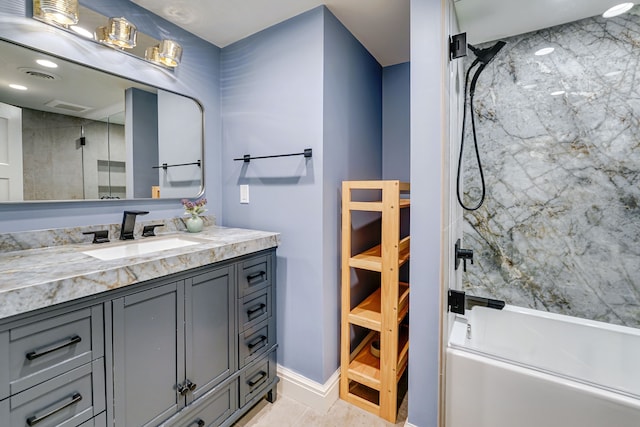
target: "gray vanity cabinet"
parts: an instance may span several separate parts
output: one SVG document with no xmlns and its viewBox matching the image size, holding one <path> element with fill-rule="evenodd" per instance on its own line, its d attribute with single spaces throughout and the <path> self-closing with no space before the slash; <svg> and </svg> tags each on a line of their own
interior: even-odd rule
<svg viewBox="0 0 640 427">
<path fill-rule="evenodd" d="M 187 404 L 206 393 L 230 375 L 235 369 L 233 353 L 234 347 L 234 324 L 235 308 L 233 297 L 234 271 L 232 267 L 220 268 L 195 276 L 187 281 L 185 300 L 186 379 L 195 384 L 195 388 L 186 394 Z"/>
<path fill-rule="evenodd" d="M 178 281 L 167 283 L 113 300 L 113 382 L 114 422 L 116 426 L 154 426 L 169 418 L 231 374 L 235 368 L 233 357 L 234 326 L 231 322 L 234 318 L 233 292 L 234 288 L 233 266 L 199 271 L 192 276 Z"/>
</svg>

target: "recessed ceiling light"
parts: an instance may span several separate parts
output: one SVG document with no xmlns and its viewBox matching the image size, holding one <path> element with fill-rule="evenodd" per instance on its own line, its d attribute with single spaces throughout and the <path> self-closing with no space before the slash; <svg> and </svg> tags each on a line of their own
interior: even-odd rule
<svg viewBox="0 0 640 427">
<path fill-rule="evenodd" d="M 27 90 L 27 87 L 23 86 L 24 85 L 13 84 L 9 84 L 9 88 L 10 87 L 17 90 Z"/>
<path fill-rule="evenodd" d="M 534 55 L 539 56 L 547 55 L 553 52 L 555 48 L 551 47 L 547 47 L 537 50 L 534 54 Z"/>
<path fill-rule="evenodd" d="M 95 38 L 94 37 L 93 33 L 82 27 L 78 26 L 71 26 L 70 28 L 75 32 L 80 35 L 87 38 L 91 39 Z"/>
<path fill-rule="evenodd" d="M 622 14 L 630 10 L 634 5 L 634 3 L 630 2 L 626 2 L 628 3 L 622 3 L 614 6 L 605 11 L 602 15 L 605 18 L 609 18 L 617 16 Z"/>
<path fill-rule="evenodd" d="M 58 66 L 57 64 L 49 60 L 43 59 L 39 59 L 35 62 L 42 66 L 49 68 L 57 68 Z"/>
<path fill-rule="evenodd" d="M 550 93 L 550 95 L 555 96 L 557 96 L 562 95 L 566 93 L 564 90 L 558 90 L 560 91 L 555 91 Z"/>
<path fill-rule="evenodd" d="M 533 89 L 537 87 L 537 84 L 526 84 L 528 85 L 524 85 L 523 88 L 528 90 Z"/>
</svg>

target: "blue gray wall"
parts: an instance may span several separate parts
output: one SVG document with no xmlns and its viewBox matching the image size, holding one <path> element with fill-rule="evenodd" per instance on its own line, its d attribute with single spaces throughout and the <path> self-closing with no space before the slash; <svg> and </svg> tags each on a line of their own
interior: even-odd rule
<svg viewBox="0 0 640 427">
<path fill-rule="evenodd" d="M 219 102 L 219 49 L 172 24 L 150 13 L 127 0 L 85 0 L 83 4 L 108 16 L 125 16 L 137 25 L 138 29 L 156 38 L 169 37 L 177 40 L 184 48 L 182 62 L 175 74 L 79 37 L 54 29 L 47 25 L 31 19 L 31 2 L 23 0 L 5 0 L 0 3 L 0 38 L 49 52 L 60 57 L 81 63 L 151 85 L 199 99 L 204 109 L 205 121 L 205 182 L 210 212 L 219 217 L 221 213 L 221 173 L 220 162 L 221 140 Z M 0 204 L 0 232 L 109 223 L 120 223 L 123 209 L 140 209 L 152 211 L 146 218 L 153 219 L 182 215 L 182 206 L 178 200 L 150 200 L 146 201 L 115 201 L 13 204 Z"/>
<path fill-rule="evenodd" d="M 150 198 L 152 186 L 159 186 L 158 170 L 152 168 L 158 164 L 158 95 L 135 88 L 126 89 L 125 95 L 127 122 L 125 129 L 127 135 L 131 137 L 131 158 L 127 159 L 130 168 L 129 173 L 133 182 L 127 182 L 128 191 L 133 193 L 133 198 Z"/>
<path fill-rule="evenodd" d="M 383 92 L 383 113 L 382 117 L 383 143 L 383 179 L 397 179 L 408 183 L 410 179 L 410 62 L 384 67 L 382 76 Z"/>
<path fill-rule="evenodd" d="M 222 49 L 221 92 L 222 96 L 223 150 L 223 207 L 224 225 L 282 232 L 282 243 L 278 250 L 277 288 L 278 334 L 281 346 L 278 352 L 279 363 L 317 381 L 322 381 L 322 346 L 324 322 L 322 299 L 322 166 L 323 162 L 322 117 L 323 88 L 322 75 L 322 9 L 316 9 Z M 246 163 L 231 160 L 247 154 L 259 156 L 301 152 L 306 148 L 313 148 L 313 157 L 307 160 L 302 157 L 291 157 L 257 160 Z M 249 184 L 250 203 L 240 205 L 239 200 L 239 184 Z"/>
<path fill-rule="evenodd" d="M 281 364 L 319 383 L 324 383 L 338 367 L 339 321 L 339 266 L 340 182 L 344 179 L 379 179 L 381 175 L 381 67 L 324 7 L 319 7 L 222 49 L 223 189 L 223 213 L 225 225 L 278 231 L 282 233 L 282 244 L 278 251 L 278 334 L 282 346 L 278 356 Z M 301 152 L 305 148 L 313 148 L 313 158 L 308 160 L 301 157 L 257 160 L 247 164 L 231 160 L 244 154 L 261 155 Z M 250 185 L 250 204 L 240 205 L 239 199 L 239 184 Z"/>
<path fill-rule="evenodd" d="M 345 180 L 359 180 L 380 179 L 382 171 L 382 68 L 377 62 L 333 15 L 328 9 L 324 9 L 324 99 L 323 112 L 324 116 L 323 213 L 323 299 L 324 303 L 323 378 L 327 379 L 339 367 L 339 329 L 340 325 L 341 253 L 341 182 Z M 359 238 L 353 235 L 354 245 Z M 379 285 L 379 280 L 374 284 Z"/>
<path fill-rule="evenodd" d="M 439 355 L 443 276 L 442 266 L 445 222 L 443 204 L 447 203 L 443 168 L 444 148 L 443 141 L 447 140 L 448 123 L 444 100 L 446 95 L 447 82 L 445 30 L 443 19 L 445 15 L 445 2 L 440 0 L 411 0 L 411 114 L 411 269 L 410 273 L 411 293 L 410 303 L 409 398 L 409 423 L 421 427 L 436 427 L 438 420 L 438 389 L 440 380 Z"/>
</svg>

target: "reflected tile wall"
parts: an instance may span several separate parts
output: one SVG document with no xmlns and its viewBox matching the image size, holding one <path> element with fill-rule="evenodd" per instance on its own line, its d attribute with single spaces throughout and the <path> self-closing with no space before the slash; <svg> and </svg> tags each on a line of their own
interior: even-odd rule
<svg viewBox="0 0 640 427">
<path fill-rule="evenodd" d="M 608 20 L 598 17 L 506 39 L 507 44 L 479 78 L 474 101 L 478 139 L 487 187 L 485 206 L 476 211 L 465 213 L 464 246 L 475 250 L 476 261 L 464 276 L 466 291 L 505 300 L 511 304 L 640 328 L 640 103 L 640 19 L 637 6 L 632 13 Z M 464 177 L 468 203 L 479 196 L 479 178 L 471 144 L 471 125 L 467 119 Z M 554 47 L 554 53 L 536 57 L 533 52 L 544 47 Z"/>
<path fill-rule="evenodd" d="M 98 161 L 110 159 L 125 162 L 124 126 L 111 124 L 108 130 L 107 123 L 60 114 L 51 113 L 23 108 L 22 122 L 23 126 L 23 148 L 24 200 L 71 200 L 100 198 L 99 186 L 105 184 L 99 181 L 98 170 Z M 78 143 L 81 125 L 85 127 L 86 144 L 82 149 Z"/>
</svg>

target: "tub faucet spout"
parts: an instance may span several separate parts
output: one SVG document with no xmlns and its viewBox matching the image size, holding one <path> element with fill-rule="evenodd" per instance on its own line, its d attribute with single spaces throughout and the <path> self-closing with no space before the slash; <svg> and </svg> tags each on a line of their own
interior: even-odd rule
<svg viewBox="0 0 640 427">
<path fill-rule="evenodd" d="M 448 299 L 449 311 L 455 313 L 464 315 L 466 310 L 470 310 L 475 306 L 479 306 L 502 310 L 505 305 L 504 301 L 493 299 L 468 295 L 463 291 L 449 289 L 448 294 Z"/>
<path fill-rule="evenodd" d="M 122 223 L 121 227 L 120 240 L 129 240 L 134 239 L 134 234 L 135 222 L 137 215 L 145 215 L 149 213 L 148 211 L 124 211 Z"/>
</svg>

